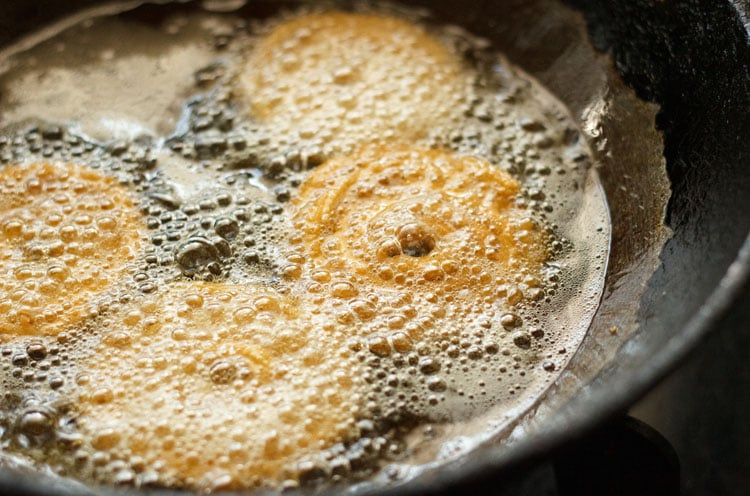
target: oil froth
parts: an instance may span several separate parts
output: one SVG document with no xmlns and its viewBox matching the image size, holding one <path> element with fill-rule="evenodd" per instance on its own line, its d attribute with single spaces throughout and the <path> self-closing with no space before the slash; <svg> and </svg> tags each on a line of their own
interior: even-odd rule
<svg viewBox="0 0 750 496">
<path fill-rule="evenodd" d="M 181 117 L 134 136 L 113 132 L 119 125 L 81 132 L 81 116 L 71 114 L 69 102 L 49 100 L 49 119 L 23 98 L 3 119 L 8 126 L 0 136 L 0 176 L 18 176 L 19 164 L 56 162 L 71 177 L 85 177 L 93 190 L 114 202 L 116 236 L 93 238 L 88 263 L 98 287 L 80 297 L 96 305 L 60 315 L 61 326 L 33 325 L 29 332 L 3 329 L 0 437 L 3 451 L 90 483 L 169 486 L 206 491 L 259 487 L 290 488 L 370 479 L 384 464 L 419 465 L 451 452 L 450 437 L 426 440 L 415 434 L 427 423 L 454 426 L 491 411 L 496 415 L 492 430 L 512 422 L 558 375 L 582 338 L 600 292 L 608 239 L 606 207 L 590 168 L 590 154 L 560 102 L 485 44 L 471 45 L 453 28 L 387 14 L 372 5 L 345 12 L 302 9 L 256 19 L 244 11 L 219 15 L 192 6 L 175 13 L 167 6 L 143 6 L 160 11 L 157 24 L 141 25 L 143 16 L 124 14 L 85 23 L 32 49 L 42 62 L 54 56 L 55 41 L 68 41 L 72 32 L 98 37 L 102 26 L 135 24 L 133 50 L 107 52 L 126 73 L 154 35 L 168 37 L 175 55 L 199 48 L 201 68 L 182 66 L 152 106 L 130 108 L 126 97 L 113 118 L 119 123 L 142 121 L 148 113 L 184 100 Z M 32 69 L 11 64 L 5 85 Z M 1 211 L 3 226 L 14 233 L 13 212 Z M 39 211 L 29 223 L 42 223 L 47 213 Z M 89 211 L 92 223 L 112 224 Z M 68 42 L 71 58 L 81 48 Z M 70 218 L 80 237 L 86 230 Z M 486 426 L 473 441 L 486 437 Z"/>
</svg>

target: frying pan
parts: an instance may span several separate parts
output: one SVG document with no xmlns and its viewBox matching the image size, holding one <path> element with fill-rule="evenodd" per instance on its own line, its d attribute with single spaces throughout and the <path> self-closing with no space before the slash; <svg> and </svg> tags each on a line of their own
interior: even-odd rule
<svg viewBox="0 0 750 496">
<path fill-rule="evenodd" d="M 750 272 L 750 132 L 750 4 L 745 0 L 685 0 L 681 1 L 619 0 L 604 2 L 593 0 L 484 0 L 467 4 L 447 1 L 424 2 L 439 20 L 453 22 L 489 39 L 513 61 L 542 82 L 568 106 L 594 150 L 612 216 L 613 239 L 603 299 L 587 337 L 565 371 L 534 408 L 508 430 L 453 461 L 401 485 L 360 490 L 390 494 L 438 492 L 490 474 L 512 477 L 535 459 L 549 453 L 623 411 L 685 358 L 737 302 L 747 301 Z M 89 0 L 75 2 L 5 0 L 0 7 L 0 47 L 53 20 L 100 2 Z M 66 495 L 91 493 L 82 486 L 45 476 L 0 469 L 0 494 Z M 144 490 L 137 493 L 170 494 L 163 490 Z"/>
</svg>

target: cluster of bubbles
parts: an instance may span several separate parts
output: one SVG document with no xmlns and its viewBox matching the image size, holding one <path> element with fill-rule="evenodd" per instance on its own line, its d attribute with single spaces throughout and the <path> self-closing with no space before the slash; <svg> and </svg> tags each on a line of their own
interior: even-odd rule
<svg viewBox="0 0 750 496">
<path fill-rule="evenodd" d="M 548 257 L 546 246 L 537 226 L 526 210 L 515 207 L 514 199 L 521 187 L 511 176 L 482 159 L 433 150 L 375 148 L 356 155 L 332 159 L 312 172 L 294 200 L 294 228 L 300 235 L 291 240 L 319 266 L 367 277 L 377 282 L 390 281 L 398 288 L 418 290 L 420 286 L 456 294 L 462 291 L 471 291 L 477 299 L 495 297 L 494 289 L 501 287 L 515 275 L 534 275 Z"/>
<path fill-rule="evenodd" d="M 248 191 L 247 175 L 234 174 L 223 178 L 223 184 L 203 189 L 196 194 L 185 198 L 180 198 L 171 192 L 170 181 L 154 178 L 145 209 L 147 226 L 152 230 L 151 245 L 145 259 L 157 262 L 159 279 L 166 280 L 187 277 L 195 280 L 214 281 L 229 279 L 238 280 L 252 280 L 254 274 L 258 280 L 267 282 L 275 277 L 277 253 L 275 240 L 278 232 L 285 222 L 283 205 L 260 192 Z M 144 281 L 148 279 L 148 272 L 141 275 Z"/>
<path fill-rule="evenodd" d="M 95 297 L 120 277 L 122 267 L 135 258 L 141 239 L 140 219 L 132 198 L 114 179 L 87 168 L 67 164 L 35 163 L 24 166 L 9 166 L 0 170 L 0 193 L 4 201 L 0 209 L 0 270 L 5 276 L 0 283 L 0 308 L 4 316 L 0 329 L 1 334 L 20 335 L 58 334 L 65 327 L 76 323 L 95 309 L 90 306 Z"/>
<path fill-rule="evenodd" d="M 81 430 L 92 433 L 91 446 L 98 451 L 107 451 L 125 465 L 117 476 L 121 481 L 129 469 L 131 479 L 157 477 L 163 484 L 194 487 L 251 487 L 272 480 L 283 480 L 285 467 L 356 433 L 355 419 L 358 413 L 358 375 L 350 373 L 356 368 L 346 356 L 329 357 L 335 347 L 327 334 L 307 320 L 297 301 L 268 287 L 190 282 L 174 284 L 158 296 L 146 298 L 137 306 L 103 317 L 100 324 L 108 330 L 78 377 L 81 393 L 78 404 Z M 133 472 L 134 459 L 145 467 L 160 467 L 158 474 Z"/>
<path fill-rule="evenodd" d="M 282 23 L 263 36 L 248 58 L 247 69 L 236 76 L 240 88 L 250 103 L 250 110 L 256 119 L 286 138 L 291 148 L 319 149 L 326 155 L 348 152 L 364 143 L 412 142 L 429 137 L 431 131 L 447 122 L 454 122 L 461 116 L 471 79 L 458 56 L 422 29 L 401 19 L 375 14 L 357 14 L 329 12 L 304 16 Z"/>
<path fill-rule="evenodd" d="M 62 128 L 44 124 L 7 131 L 0 140 L 0 186 L 3 197 L 18 190 L 19 206 L 0 206 L 1 236 L 20 240 L 16 254 L 3 254 L 0 305 L 26 290 L 46 312 L 61 302 L 54 319 L 41 312 L 33 325 L 0 323 L 0 366 L 5 394 L 0 399 L 0 440 L 2 447 L 69 476 L 107 484 L 173 486 L 208 491 L 266 486 L 286 488 L 366 478 L 388 460 L 408 460 L 407 434 L 422 423 L 459 421 L 500 403 L 512 409 L 545 389 L 582 337 L 554 327 L 551 306 L 559 292 L 573 291 L 557 261 L 572 250 L 572 243 L 558 235 L 557 212 L 576 208 L 589 155 L 560 105 L 481 42 L 453 29 L 387 16 L 368 6 L 356 13 L 297 10 L 262 20 L 240 19 L 213 39 L 217 61 L 195 73 L 195 90 L 174 133 L 161 143 L 148 139 L 100 144 Z M 62 279 L 47 293 L 45 281 L 57 278 L 53 244 L 67 236 L 69 225 L 82 240 L 75 247 L 75 286 Z M 70 191 L 84 196 L 57 203 L 57 195 Z M 33 268 L 8 270 L 15 257 Z M 35 258 L 37 239 L 43 254 Z"/>
<path fill-rule="evenodd" d="M 331 159 L 311 173 L 293 200 L 294 234 L 290 239 L 298 261 L 293 272 L 298 290 L 313 295 L 320 312 L 336 317 L 332 327 L 341 329 L 352 350 L 365 353 L 361 358 L 373 369 L 365 376 L 374 386 L 369 407 L 374 416 L 397 419 L 407 414 L 420 418 L 454 418 L 458 412 L 438 405 L 463 388 L 471 368 L 467 359 L 474 361 L 491 356 L 498 373 L 534 363 L 531 335 L 521 330 L 522 318 L 514 310 L 542 299 L 550 282 L 545 280 L 544 263 L 551 255 L 547 237 L 526 210 L 513 204 L 520 186 L 511 176 L 482 159 L 433 150 L 377 147 L 352 156 Z M 507 393 L 516 394 L 516 384 Z"/>
</svg>

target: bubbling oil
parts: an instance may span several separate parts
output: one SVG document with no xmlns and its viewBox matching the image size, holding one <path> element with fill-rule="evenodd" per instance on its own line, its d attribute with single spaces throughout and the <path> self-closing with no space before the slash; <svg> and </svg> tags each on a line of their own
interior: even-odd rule
<svg viewBox="0 0 750 496">
<path fill-rule="evenodd" d="M 374 14 L 327 12 L 307 15 L 283 22 L 261 38 L 251 52 L 245 67 L 237 76 L 238 85 L 245 91 L 252 115 L 275 133 L 290 139 L 290 147 L 321 148 L 326 153 L 350 151 L 358 145 L 388 142 L 413 142 L 426 137 L 443 123 L 458 118 L 466 105 L 465 99 L 471 78 L 463 69 L 460 58 L 420 28 L 401 19 Z"/>
<path fill-rule="evenodd" d="M 11 165 L 0 170 L 0 194 L 4 200 L 0 216 L 2 249 L 0 269 L 6 276 L 0 290 L 0 306 L 5 316 L 0 327 L 0 335 L 6 338 L 21 335 L 50 335 L 76 324 L 95 309 L 89 305 L 116 280 L 121 277 L 122 267 L 134 259 L 139 248 L 144 227 L 127 192 L 117 184 L 115 180 L 83 167 L 67 164 L 36 163 L 25 165 Z"/>
<path fill-rule="evenodd" d="M 6 319 L 0 326 L 0 376 L 5 392 L 0 401 L 0 463 L 22 463 L 94 484 L 175 487 L 205 491 L 262 487 L 281 488 L 402 478 L 454 455 L 454 436 L 420 435 L 428 425 L 466 434 L 469 447 L 512 424 L 558 376 L 581 341 L 601 295 L 609 238 L 608 214 L 586 144 L 561 103 L 481 40 L 404 8 L 383 4 L 357 7 L 354 11 L 296 5 L 293 9 L 232 7 L 216 13 L 193 4 L 119 8 L 87 15 L 5 52 L 1 82 L 0 178 L 16 178 L 2 183 L 2 236 L 22 236 L 17 252 L 3 252 L 0 294 L 16 312 L 16 293 L 40 294 L 36 320 Z M 66 279 L 47 292 L 45 284 L 60 278 L 51 248 L 34 255 L 35 239 L 53 246 L 71 227 L 88 243 L 82 256 L 61 258 Z M 493 418 L 478 429 L 461 429 L 487 414 Z M 112 33 L 125 31 L 133 41 L 124 46 Z M 19 222 L 16 207 L 32 212 Z M 62 213 L 63 204 L 84 205 Z M 77 273 L 86 284 L 67 280 Z"/>
</svg>

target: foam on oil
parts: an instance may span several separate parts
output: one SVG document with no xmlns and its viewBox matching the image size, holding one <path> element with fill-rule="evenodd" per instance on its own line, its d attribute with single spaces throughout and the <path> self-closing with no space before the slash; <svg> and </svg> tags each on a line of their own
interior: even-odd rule
<svg viewBox="0 0 750 496">
<path fill-rule="evenodd" d="M 134 215 L 118 217 L 118 231 L 131 234 L 97 248 L 119 268 L 84 292 L 66 282 L 89 307 L 58 312 L 56 332 L 31 335 L 2 327 L 0 431 L 3 455 L 88 482 L 218 490 L 223 488 L 284 487 L 364 480 L 379 472 L 384 479 L 405 478 L 420 468 L 455 456 L 512 423 L 555 380 L 582 339 L 601 293 L 609 242 L 608 214 L 587 146 L 560 102 L 488 46 L 456 28 L 431 23 L 417 13 L 383 4 L 348 13 L 303 7 L 287 11 L 247 12 L 238 5 L 219 15 L 194 7 L 144 6 L 82 21 L 4 60 L 0 147 L 3 176 L 48 167 L 91 169 L 90 176 L 133 202 Z M 22 263 L 44 264 L 45 271 L 18 272 L 10 255 L 0 263 L 11 308 L 16 287 L 43 299 L 45 280 L 55 280 L 53 254 L 20 250 Z M 65 241 L 61 223 L 69 223 L 81 237 L 91 222 L 106 230 L 110 223 L 94 214 L 86 225 L 72 213 L 53 226 L 28 223 L 25 243 Z M 2 212 L 3 228 L 12 235 L 19 212 Z M 29 212 L 43 220 L 56 214 L 53 186 L 45 212 Z M 113 33 L 128 32 L 127 48 Z M 97 252 L 95 235 L 87 246 Z"/>
</svg>

